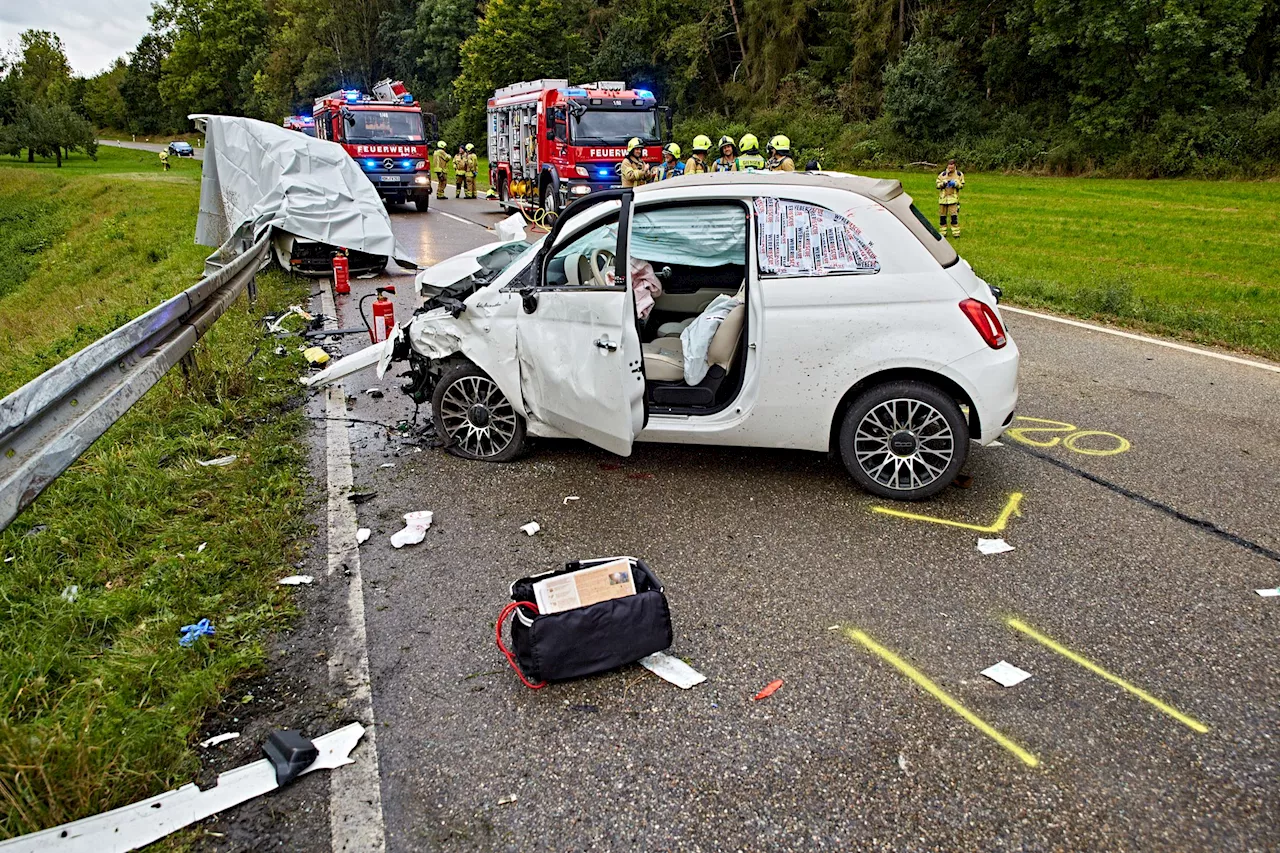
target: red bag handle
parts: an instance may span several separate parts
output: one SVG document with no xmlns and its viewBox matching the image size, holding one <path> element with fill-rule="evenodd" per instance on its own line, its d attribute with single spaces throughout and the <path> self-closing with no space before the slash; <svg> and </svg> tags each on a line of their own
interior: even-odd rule
<svg viewBox="0 0 1280 853">
<path fill-rule="evenodd" d="M 535 603 L 526 601 L 518 601 L 508 604 L 502 611 L 496 624 L 496 639 L 497 645 L 507 659 L 509 664 L 526 687 L 533 689 L 540 689 L 546 686 L 547 682 L 543 681 L 536 684 L 529 681 L 520 669 L 513 653 L 504 645 L 502 634 L 504 624 L 509 616 L 521 607 L 528 607 L 535 615 L 539 612 Z"/>
</svg>

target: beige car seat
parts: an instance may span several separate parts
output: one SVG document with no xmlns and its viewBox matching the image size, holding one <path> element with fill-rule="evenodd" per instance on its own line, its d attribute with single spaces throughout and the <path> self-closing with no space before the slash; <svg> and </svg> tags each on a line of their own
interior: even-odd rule
<svg viewBox="0 0 1280 853">
<path fill-rule="evenodd" d="M 684 379 L 684 360 L 682 339 L 677 337 L 661 337 L 642 345 L 646 380 L 663 381 L 679 381 Z M 727 372 L 732 364 L 746 316 L 745 284 L 735 296 L 741 303 L 730 312 L 719 326 L 708 347 L 707 359 L 709 366 L 718 366 Z"/>
</svg>

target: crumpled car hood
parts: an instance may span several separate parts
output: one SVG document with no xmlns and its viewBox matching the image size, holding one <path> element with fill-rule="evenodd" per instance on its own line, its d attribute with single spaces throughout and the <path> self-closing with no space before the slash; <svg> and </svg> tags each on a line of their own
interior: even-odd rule
<svg viewBox="0 0 1280 853">
<path fill-rule="evenodd" d="M 520 241 L 505 241 L 501 240 L 486 244 L 453 256 L 421 271 L 416 278 L 417 293 L 428 298 L 456 283 L 460 282 L 483 268 L 477 259 L 504 246 Z"/>
</svg>

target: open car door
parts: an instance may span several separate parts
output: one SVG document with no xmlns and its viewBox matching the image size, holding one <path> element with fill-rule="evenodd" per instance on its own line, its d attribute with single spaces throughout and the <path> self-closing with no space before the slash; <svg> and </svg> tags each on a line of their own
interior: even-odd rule
<svg viewBox="0 0 1280 853">
<path fill-rule="evenodd" d="M 632 293 L 627 285 L 625 239 L 630 203 L 629 192 L 615 215 L 584 217 L 595 222 L 575 232 L 572 220 L 551 237 L 563 236 L 545 256 L 538 285 L 521 290 L 524 304 L 517 322 L 517 350 L 519 355 L 521 391 L 527 416 L 619 455 L 630 456 L 634 437 L 643 429 L 645 385 L 642 356 Z"/>
</svg>

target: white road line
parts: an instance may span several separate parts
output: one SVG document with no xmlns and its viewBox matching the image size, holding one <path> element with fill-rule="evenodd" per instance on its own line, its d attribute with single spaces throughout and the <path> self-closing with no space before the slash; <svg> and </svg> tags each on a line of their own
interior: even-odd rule
<svg viewBox="0 0 1280 853">
<path fill-rule="evenodd" d="M 443 211 L 436 210 L 435 213 L 462 223 L 476 227 L 489 232 L 493 233 L 491 229 L 481 224 L 471 220 Z"/>
<path fill-rule="evenodd" d="M 1195 347 L 1159 339 L 1080 321 L 1008 306 L 1001 305 L 1000 310 L 1028 316 L 1155 345 L 1268 371 L 1280 373 L 1280 366 L 1274 365 Z"/>
<path fill-rule="evenodd" d="M 328 518 L 328 554 L 327 577 L 342 582 L 341 568 L 346 571 L 348 620 L 346 630 L 338 632 L 329 662 L 329 681 L 347 697 L 346 713 L 367 726 L 365 737 L 352 756 L 355 763 L 330 777 L 330 832 L 332 853 L 385 851 L 385 834 L 376 739 L 376 730 L 371 690 L 360 557 L 356 541 L 357 517 L 355 506 L 348 498 L 353 482 L 346 417 L 345 390 L 340 382 L 326 389 L 326 446 Z M 321 310 L 337 328 L 337 313 L 331 289 L 328 285 L 321 292 Z"/>
</svg>

